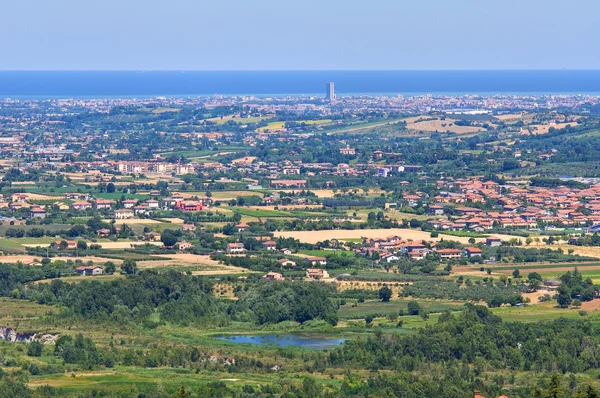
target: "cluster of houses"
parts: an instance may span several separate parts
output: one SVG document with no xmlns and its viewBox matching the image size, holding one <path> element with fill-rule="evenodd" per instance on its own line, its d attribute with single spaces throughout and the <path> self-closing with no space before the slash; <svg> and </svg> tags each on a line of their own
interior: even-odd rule
<svg viewBox="0 0 600 398">
<path fill-rule="evenodd" d="M 542 226 L 550 228 L 557 227 L 584 227 L 600 223 L 600 183 L 585 189 L 579 189 L 563 187 L 547 188 L 528 186 L 526 181 L 517 181 L 503 185 L 493 181 L 482 181 L 478 179 L 470 180 L 441 180 L 436 183 L 441 189 L 450 188 L 454 191 L 442 191 L 440 195 L 431 198 L 421 192 L 403 197 L 405 205 L 412 207 L 428 203 L 427 210 L 431 216 L 452 215 L 451 219 L 442 218 L 429 220 L 428 223 L 431 228 L 441 230 L 470 230 L 476 232 L 483 232 L 496 227 L 512 229 L 534 229 Z M 487 203 L 495 203 L 492 210 L 484 210 L 477 207 L 465 206 L 466 203 Z M 387 203 L 385 208 L 392 209 L 399 207 L 397 203 Z"/>
<path fill-rule="evenodd" d="M 377 252 L 381 261 L 388 263 L 399 260 L 401 256 L 405 256 L 413 260 L 420 260 L 425 259 L 428 254 L 433 253 L 437 254 L 441 260 L 456 259 L 467 257 L 482 256 L 482 250 L 477 247 L 467 247 L 463 250 L 448 248 L 440 249 L 437 242 L 415 241 L 404 240 L 397 236 L 393 235 L 386 238 L 369 239 L 362 248 L 356 249 L 356 252 L 363 255 L 372 255 Z M 499 237 L 490 236 L 485 239 L 485 245 L 492 247 L 499 246 L 503 243 Z"/>
<path fill-rule="evenodd" d="M 41 205 L 30 202 L 30 195 L 26 193 L 14 193 L 9 200 L 2 198 L 0 202 L 0 208 L 7 207 L 13 210 L 29 209 L 31 218 L 45 218 L 50 208 L 56 208 L 60 211 L 85 211 L 93 209 L 109 211 L 116 220 L 132 219 L 141 216 L 151 215 L 154 210 L 161 210 L 178 209 L 185 212 L 201 211 L 212 205 L 212 198 L 204 196 L 194 196 L 176 193 L 158 200 L 152 198 L 141 201 L 129 199 L 118 201 L 100 198 L 94 198 L 88 193 L 68 193 L 64 194 L 65 201 L 57 201 L 51 204 Z M 161 195 L 159 191 L 150 191 L 146 193 L 153 198 Z"/>
</svg>

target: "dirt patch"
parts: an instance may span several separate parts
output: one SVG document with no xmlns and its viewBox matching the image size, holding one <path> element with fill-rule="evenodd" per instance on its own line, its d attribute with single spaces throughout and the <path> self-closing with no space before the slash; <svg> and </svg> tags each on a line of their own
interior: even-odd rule
<svg viewBox="0 0 600 398">
<path fill-rule="evenodd" d="M 540 290 L 535 292 L 529 293 L 522 293 L 523 298 L 529 298 L 531 304 L 536 304 L 540 303 L 539 298 L 547 294 L 551 296 L 555 293 L 550 291 L 544 290 Z"/>
<path fill-rule="evenodd" d="M 595 299 L 590 301 L 584 302 L 582 302 L 581 307 L 581 309 L 588 311 L 596 311 L 600 310 L 600 299 Z"/>
</svg>

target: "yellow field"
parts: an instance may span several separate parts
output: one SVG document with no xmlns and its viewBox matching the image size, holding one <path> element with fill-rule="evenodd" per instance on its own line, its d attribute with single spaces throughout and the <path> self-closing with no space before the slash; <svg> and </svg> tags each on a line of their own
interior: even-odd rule
<svg viewBox="0 0 600 398">
<path fill-rule="evenodd" d="M 550 128 L 553 128 L 559 130 L 564 128 L 568 126 L 577 126 L 577 123 L 573 122 L 567 123 L 558 123 L 553 125 L 549 124 L 532 124 L 525 128 L 523 128 L 523 133 L 526 134 L 538 135 L 539 134 L 547 134 Z"/>
<path fill-rule="evenodd" d="M 310 231 L 288 231 L 274 232 L 275 237 L 282 237 L 286 238 L 291 237 L 307 243 L 315 243 L 329 239 L 346 239 L 369 238 L 384 238 L 388 236 L 395 235 L 399 236 L 403 239 L 416 241 L 417 240 L 438 241 L 442 238 L 445 240 L 452 240 L 467 244 L 469 239 L 468 237 L 445 236 L 441 234 L 438 238 L 431 238 L 430 233 L 418 230 L 396 228 L 394 229 L 368 229 L 346 230 L 332 230 Z M 485 240 L 482 238 L 477 238 L 476 241 L 480 241 Z"/>
<path fill-rule="evenodd" d="M 108 249 L 123 249 L 130 248 L 134 246 L 139 245 L 149 244 L 157 246 L 161 246 L 164 244 L 161 242 L 157 242 L 135 241 L 124 241 L 122 242 L 99 242 L 97 243 L 103 247 L 101 248 Z M 36 247 L 40 246 L 45 247 L 45 245 L 40 243 L 34 244 L 24 244 L 21 246 L 28 247 Z"/>
</svg>

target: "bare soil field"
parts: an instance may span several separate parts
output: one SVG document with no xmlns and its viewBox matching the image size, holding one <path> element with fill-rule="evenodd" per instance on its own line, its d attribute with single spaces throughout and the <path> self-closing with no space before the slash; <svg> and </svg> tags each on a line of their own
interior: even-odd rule
<svg viewBox="0 0 600 398">
<path fill-rule="evenodd" d="M 184 220 L 179 218 L 163 218 L 163 220 L 167 221 L 173 224 L 183 224 L 184 222 Z"/>
<path fill-rule="evenodd" d="M 557 248 L 561 248 L 567 254 L 569 250 L 573 250 L 573 253 L 583 256 L 594 257 L 600 258 L 600 247 L 584 246 L 579 246 L 565 244 L 553 245 L 552 247 L 553 249 Z"/>
<path fill-rule="evenodd" d="M 232 164 L 237 164 L 235 165 L 242 164 L 250 164 L 254 162 L 255 159 L 256 161 L 256 157 L 250 156 L 249 157 L 245 157 L 232 160 Z"/>
<path fill-rule="evenodd" d="M 559 130 L 564 128 L 568 126 L 577 126 L 577 123 L 573 122 L 568 123 L 546 124 L 530 124 L 527 128 L 523 128 L 523 133 L 526 134 L 538 135 L 539 134 L 547 134 L 550 128 L 553 128 Z"/>
<path fill-rule="evenodd" d="M 274 232 L 275 237 L 282 237 L 286 238 L 291 237 L 307 243 L 315 243 L 329 239 L 345 239 L 368 238 L 384 238 L 388 236 L 395 235 L 399 236 L 403 239 L 408 240 L 416 240 L 439 241 L 442 237 L 446 240 L 452 240 L 468 244 L 469 237 L 444 236 L 433 238 L 430 237 L 430 233 L 418 230 L 396 228 L 394 229 L 368 229 L 346 230 L 332 230 L 310 231 L 288 231 Z M 485 238 L 477 238 L 476 241 L 481 241 Z M 504 239 L 506 237 L 498 236 Z"/>
<path fill-rule="evenodd" d="M 33 193 L 27 193 L 29 199 L 34 200 L 60 200 L 64 199 L 64 196 L 55 196 L 45 195 Z"/>
<path fill-rule="evenodd" d="M 143 269 L 154 268 L 160 268 L 176 266 L 207 266 L 203 269 L 192 271 L 192 275 L 208 275 L 231 274 L 235 274 L 248 273 L 252 272 L 247 269 L 239 267 L 225 265 L 213 260 L 208 255 L 198 255 L 187 253 L 179 253 L 177 254 L 160 255 L 152 256 L 156 258 L 162 258 L 165 260 L 160 260 L 144 261 L 138 262 L 138 266 Z"/>
<path fill-rule="evenodd" d="M 523 115 L 522 113 L 517 113 L 519 114 L 508 114 L 493 116 L 497 119 L 505 122 L 509 122 L 511 121 L 516 122 L 522 119 Z"/>
<path fill-rule="evenodd" d="M 584 302 L 582 302 L 581 307 L 582 310 L 591 311 L 595 311 L 600 310 L 600 299 L 595 299 L 590 301 Z"/>
<path fill-rule="evenodd" d="M 439 119 L 419 121 L 421 119 L 429 119 L 429 117 L 425 117 L 419 116 L 405 119 L 407 129 L 418 131 L 428 131 L 433 132 L 437 131 L 442 132 L 450 131 L 459 134 L 471 133 L 485 131 L 484 127 L 466 126 L 458 126 L 454 124 L 456 120 L 448 118 L 444 120 Z"/>
<path fill-rule="evenodd" d="M 545 290 L 540 290 L 535 292 L 529 293 L 522 293 L 523 298 L 529 298 L 531 304 L 537 304 L 541 301 L 538 299 L 546 294 L 548 294 L 551 296 L 555 294 L 555 292 L 553 292 Z M 600 305 L 600 299 L 599 301 L 598 299 L 599 303 Z"/>
</svg>

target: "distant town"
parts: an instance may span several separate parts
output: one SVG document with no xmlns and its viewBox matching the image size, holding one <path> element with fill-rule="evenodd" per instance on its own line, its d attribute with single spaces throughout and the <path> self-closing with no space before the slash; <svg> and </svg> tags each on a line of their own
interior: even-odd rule
<svg viewBox="0 0 600 398">
<path fill-rule="evenodd" d="M 451 373 L 465 373 L 452 384 L 466 396 L 535 396 L 563 382 L 557 372 L 597 372 L 593 356 L 598 338 L 582 335 L 600 316 L 600 97 L 588 95 L 490 95 L 353 96 L 336 94 L 335 82 L 328 82 L 320 96 L 217 96 L 190 98 L 94 99 L 0 100 L 0 254 L 0 365 L 11 378 L 26 373 L 36 385 L 90 383 L 96 376 L 113 392 L 122 393 L 122 385 L 112 380 L 115 368 L 131 372 L 133 378 L 151 376 L 168 386 L 171 396 L 217 396 L 280 397 L 370 396 L 372 380 L 396 386 L 388 371 L 422 374 L 425 365 L 449 381 Z M 428 377 L 405 382 L 410 391 L 425 391 L 420 396 L 437 396 L 439 385 Z M 451 347 L 470 344 L 473 338 L 486 340 L 467 354 Z M 586 376 L 571 381 L 574 389 L 596 383 Z M 547 375 L 548 382 L 540 385 L 528 375 L 534 370 Z M 267 380 L 263 391 L 248 387 Z M 314 395 L 284 395 L 314 389 Z M 511 342 L 500 342 L 498 335 L 511 335 Z M 565 338 L 576 348 L 566 349 Z M 281 385 L 270 383 L 279 376 Z"/>
</svg>

